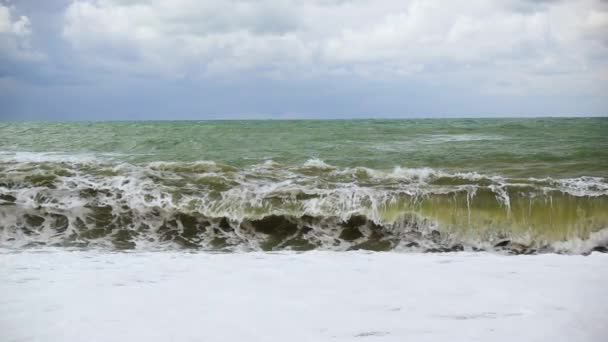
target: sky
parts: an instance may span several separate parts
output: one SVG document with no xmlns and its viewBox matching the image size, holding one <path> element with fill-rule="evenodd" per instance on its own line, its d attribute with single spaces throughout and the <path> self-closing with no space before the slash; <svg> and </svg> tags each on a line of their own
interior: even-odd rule
<svg viewBox="0 0 608 342">
<path fill-rule="evenodd" d="M 306 0 L 0 0 L 0 120 L 94 120 L 173 119 L 344 118 L 553 116 L 608 116 L 608 0 Z"/>
</svg>

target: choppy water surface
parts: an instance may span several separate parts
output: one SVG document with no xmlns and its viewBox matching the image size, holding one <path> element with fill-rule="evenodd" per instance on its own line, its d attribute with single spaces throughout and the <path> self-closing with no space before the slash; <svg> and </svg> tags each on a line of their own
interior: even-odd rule
<svg viewBox="0 0 608 342">
<path fill-rule="evenodd" d="M 430 251 L 502 249 L 516 253 L 555 252 L 583 253 L 608 247 L 608 124 L 608 118 L 579 119 L 495 119 L 415 120 L 146 122 L 0 123 L 0 246 L 14 248 L 45 245 L 147 249 L 166 248 L 197 248 L 214 250 L 353 249 Z"/>
</svg>

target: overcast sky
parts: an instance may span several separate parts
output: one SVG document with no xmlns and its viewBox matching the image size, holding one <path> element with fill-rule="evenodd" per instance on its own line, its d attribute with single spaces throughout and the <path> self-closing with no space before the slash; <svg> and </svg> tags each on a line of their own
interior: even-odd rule
<svg viewBox="0 0 608 342">
<path fill-rule="evenodd" d="M 451 0 L 148 0 L 0 0 L 0 119 L 17 120 L 108 119 L 182 119 L 399 117 L 608 115 L 608 0 Z"/>
</svg>

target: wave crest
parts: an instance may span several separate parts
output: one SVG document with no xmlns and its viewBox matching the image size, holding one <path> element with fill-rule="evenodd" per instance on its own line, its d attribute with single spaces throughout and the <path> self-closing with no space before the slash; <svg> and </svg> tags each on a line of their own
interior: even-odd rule
<svg viewBox="0 0 608 342">
<path fill-rule="evenodd" d="M 212 248 L 217 238 L 225 239 L 227 249 L 249 249 L 302 248 L 287 242 L 287 237 L 307 247 L 346 250 L 378 243 L 376 249 L 399 249 L 404 247 L 422 250 L 465 248 L 493 248 L 502 241 L 511 241 L 504 246 L 526 245 L 535 250 L 567 241 L 589 241 L 593 235 L 608 226 L 608 182 L 600 177 L 583 177 L 571 179 L 516 179 L 476 173 L 451 173 L 430 168 L 381 170 L 359 167 L 342 168 L 329 165 L 319 160 L 311 160 L 301 166 L 287 166 L 272 162 L 242 168 L 206 161 L 190 163 L 158 162 L 146 164 L 70 161 L 13 161 L 0 164 L 0 243 L 4 246 L 21 246 L 29 244 L 84 244 L 140 247 L 183 243 L 200 248 Z M 603 241 L 589 244 L 580 251 L 605 246 Z M 356 229 L 348 227 L 352 219 L 362 222 Z M 184 235 L 183 231 L 196 232 L 195 241 Z M 428 236 L 427 232 L 440 236 L 440 242 Z M 282 237 L 269 242 L 266 235 Z M 225 233 L 212 234 L 214 227 Z M 546 250 L 561 251 L 556 246 Z M 351 233 L 359 237 L 346 239 Z"/>
</svg>

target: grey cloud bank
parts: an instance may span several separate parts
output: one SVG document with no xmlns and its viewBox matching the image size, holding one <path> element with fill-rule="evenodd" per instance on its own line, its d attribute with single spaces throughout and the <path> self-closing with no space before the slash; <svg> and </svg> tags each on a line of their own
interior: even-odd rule
<svg viewBox="0 0 608 342">
<path fill-rule="evenodd" d="M 0 119 L 180 119 L 301 117 L 322 118 L 361 117 L 607 115 L 608 103 L 605 96 L 608 83 L 608 2 L 596 0 L 566 1 L 328 1 L 234 1 L 152 0 L 44 1 L 0 1 Z"/>
</svg>

